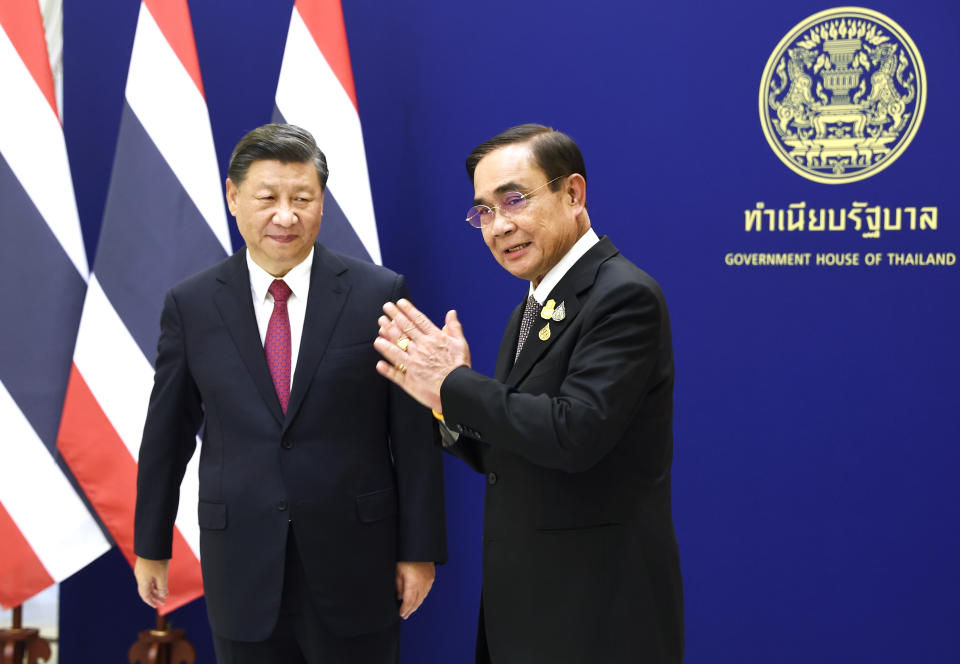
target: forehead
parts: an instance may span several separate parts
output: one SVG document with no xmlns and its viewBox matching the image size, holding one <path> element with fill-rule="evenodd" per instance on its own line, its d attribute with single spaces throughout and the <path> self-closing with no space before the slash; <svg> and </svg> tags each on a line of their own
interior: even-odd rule
<svg viewBox="0 0 960 664">
<path fill-rule="evenodd" d="M 531 186 L 543 179 L 544 175 L 541 169 L 536 165 L 529 143 L 508 145 L 494 150 L 480 160 L 474 172 L 474 188 L 477 197 L 487 198 L 497 193 L 500 188 L 508 184 Z"/>
<path fill-rule="evenodd" d="M 252 186 L 278 186 L 319 187 L 319 178 L 313 163 L 309 161 L 303 162 L 289 162 L 285 163 L 277 160 L 256 160 L 250 164 L 243 183 Z"/>
</svg>

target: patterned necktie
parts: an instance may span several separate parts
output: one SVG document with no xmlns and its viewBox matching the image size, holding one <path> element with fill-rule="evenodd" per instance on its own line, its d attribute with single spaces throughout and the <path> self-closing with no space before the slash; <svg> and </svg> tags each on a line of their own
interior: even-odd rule
<svg viewBox="0 0 960 664">
<path fill-rule="evenodd" d="M 287 300 L 292 291 L 283 280 L 278 279 L 273 281 L 268 290 L 274 299 L 274 308 L 268 324 L 264 345 L 265 354 L 277 395 L 284 413 L 286 413 L 289 401 L 291 378 L 291 333 L 287 307 Z"/>
<path fill-rule="evenodd" d="M 532 326 L 542 307 L 537 301 L 532 293 L 528 297 L 523 314 L 515 357 L 515 363 L 519 355 Z"/>
</svg>

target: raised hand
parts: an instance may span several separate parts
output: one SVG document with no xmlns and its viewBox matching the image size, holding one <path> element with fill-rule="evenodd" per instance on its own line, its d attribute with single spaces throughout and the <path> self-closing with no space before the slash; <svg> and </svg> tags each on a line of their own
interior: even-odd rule
<svg viewBox="0 0 960 664">
<path fill-rule="evenodd" d="M 402 299 L 396 303 L 388 302 L 383 305 L 384 316 L 379 317 L 379 336 L 374 343 L 375 348 L 385 358 L 377 363 L 378 372 L 395 383 L 420 403 L 441 413 L 440 388 L 447 375 L 459 366 L 470 366 L 469 348 L 455 310 L 448 311 L 443 329 L 435 325 L 408 300 Z"/>
</svg>

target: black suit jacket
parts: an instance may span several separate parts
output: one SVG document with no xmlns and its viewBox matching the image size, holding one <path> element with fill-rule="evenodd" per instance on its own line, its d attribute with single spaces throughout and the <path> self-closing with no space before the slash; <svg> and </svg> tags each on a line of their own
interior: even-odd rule
<svg viewBox="0 0 960 664">
<path fill-rule="evenodd" d="M 494 664 L 580 663 L 677 663 L 683 658 L 683 616 L 680 568 L 671 512 L 672 411 L 674 372 L 669 319 L 663 294 L 654 280 L 623 257 L 605 236 L 570 269 L 548 297 L 566 310 L 564 320 L 537 319 L 515 364 L 514 358 L 523 305 L 513 313 L 501 345 L 494 380 L 461 366 L 446 378 L 440 391 L 447 424 L 462 435 L 450 450 L 487 475 L 484 531 L 482 609 L 488 647 Z M 538 333 L 549 323 L 550 336 L 544 341 Z"/>
<path fill-rule="evenodd" d="M 198 511 L 203 575 L 209 617 L 215 633 L 233 640 L 262 640 L 270 634 L 279 612 L 289 522 L 293 522 L 309 592 L 330 630 L 345 636 L 382 629 L 398 619 L 394 565 L 399 560 L 443 562 L 446 557 L 441 460 L 434 444 L 436 432 L 430 413 L 376 373 L 377 352 L 373 349 L 382 302 L 408 296 L 403 278 L 381 267 L 331 252 L 316 244 L 301 344 L 286 416 L 282 411 L 269 373 L 255 317 L 245 250 L 170 289 L 163 308 L 155 379 L 139 457 L 135 553 L 149 559 L 169 559 L 180 484 L 202 423 Z"/>
</svg>

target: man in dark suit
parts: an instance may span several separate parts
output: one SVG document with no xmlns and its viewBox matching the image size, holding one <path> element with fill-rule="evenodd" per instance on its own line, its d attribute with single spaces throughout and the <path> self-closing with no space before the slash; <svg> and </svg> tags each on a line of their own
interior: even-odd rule
<svg viewBox="0 0 960 664">
<path fill-rule="evenodd" d="M 139 456 L 135 538 L 137 587 L 144 601 L 156 607 L 167 595 L 167 572 L 180 483 L 202 424 L 199 497 L 203 581 L 218 660 L 223 664 L 245 662 L 379 664 L 398 661 L 399 620 L 416 610 L 433 584 L 434 563 L 446 560 L 441 461 L 431 414 L 373 371 L 375 315 L 383 301 L 407 295 L 403 278 L 383 268 L 329 251 L 316 241 L 322 217 L 328 166 L 310 134 L 296 126 L 273 124 L 254 129 L 234 148 L 226 183 L 227 201 L 247 248 L 169 290 L 163 309 L 155 381 Z"/>
<path fill-rule="evenodd" d="M 514 311 L 503 338 L 493 379 L 471 370 L 469 349 L 455 311 L 448 312 L 444 329 L 438 329 L 407 300 L 385 303 L 377 349 L 384 357 L 377 369 L 444 419 L 444 446 L 486 477 L 482 594 L 476 662 L 498 664 L 681 663 L 684 645 L 681 576 L 671 511 L 672 407 L 674 372 L 669 319 L 663 294 L 655 281 L 620 254 L 608 238 L 595 235 L 586 208 L 586 174 L 580 151 L 570 137 L 540 125 L 523 125 L 508 130 L 476 148 L 466 162 L 476 195 L 467 220 L 480 229 L 495 259 L 511 274 L 530 282 L 528 299 Z"/>
</svg>

